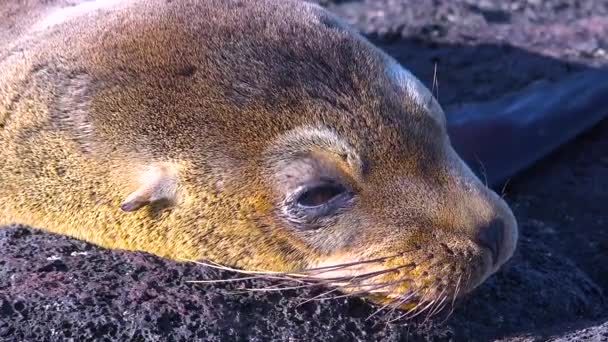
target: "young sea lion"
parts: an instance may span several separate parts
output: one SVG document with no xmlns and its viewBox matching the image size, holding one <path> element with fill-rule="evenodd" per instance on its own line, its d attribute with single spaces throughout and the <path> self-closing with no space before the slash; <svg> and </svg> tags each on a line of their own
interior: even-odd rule
<svg viewBox="0 0 608 342">
<path fill-rule="evenodd" d="M 450 146 L 443 111 L 427 89 L 399 64 L 320 7 L 299 1 L 243 0 L 142 0 L 86 3 L 61 9 L 48 8 L 30 27 L 2 27 L 12 39 L 1 49 L 0 80 L 0 223 L 21 222 L 86 240 L 105 247 L 145 251 L 174 259 L 206 260 L 247 270 L 296 272 L 307 268 L 306 274 L 336 283 L 348 279 L 349 291 L 373 293 L 377 301 L 393 299 L 406 303 L 437 303 L 471 290 L 499 268 L 514 253 L 518 226 L 507 204 L 475 176 Z"/>
</svg>

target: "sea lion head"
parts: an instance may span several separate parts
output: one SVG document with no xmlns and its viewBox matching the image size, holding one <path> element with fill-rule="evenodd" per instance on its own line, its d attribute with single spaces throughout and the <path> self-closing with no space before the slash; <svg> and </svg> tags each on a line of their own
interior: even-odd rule
<svg viewBox="0 0 608 342">
<path fill-rule="evenodd" d="M 439 303 L 473 290 L 512 256 L 517 241 L 517 225 L 509 206 L 471 171 L 451 146 L 442 109 L 425 86 L 396 62 L 344 23 L 318 6 L 298 1 L 243 0 L 171 1 L 142 0 L 80 20 L 75 19 L 54 30 L 49 55 L 64 54 L 61 67 L 72 80 L 91 80 L 86 84 L 88 107 L 76 113 L 61 113 L 75 122 L 86 122 L 87 136 L 78 135 L 90 160 L 103 160 L 91 167 L 100 174 L 100 166 L 109 164 L 118 176 L 107 180 L 111 205 L 126 198 L 120 209 L 134 212 L 150 201 L 169 197 L 172 209 L 159 215 L 119 213 L 118 205 L 104 211 L 122 225 L 120 231 L 104 223 L 104 232 L 91 233 L 102 245 L 145 250 L 165 256 L 205 260 L 246 270 L 287 272 L 338 285 L 346 292 L 368 294 L 380 302 L 394 300 L 401 304 Z M 122 177 L 141 164 L 141 189 L 123 186 Z M 97 214 L 81 211 L 80 215 L 96 225 Z M 67 127 L 78 131 L 81 124 Z"/>
<path fill-rule="evenodd" d="M 264 195 L 271 207 L 260 221 L 292 242 L 291 248 L 276 248 L 275 253 L 293 253 L 305 260 L 306 275 L 340 285 L 345 292 L 364 293 L 379 302 L 396 302 L 410 308 L 428 303 L 437 304 L 469 292 L 500 268 L 513 255 L 517 238 L 517 222 L 505 201 L 479 179 L 456 153 L 450 143 L 443 111 L 427 88 L 394 60 L 373 46 L 338 19 L 316 7 L 304 8 L 318 33 L 303 37 L 285 54 L 289 60 L 271 59 L 281 65 L 292 63 L 292 68 L 267 75 L 276 105 L 273 116 L 289 119 L 289 124 L 282 127 L 271 137 L 264 138 L 264 146 L 256 157 L 259 162 L 256 173 L 261 179 L 254 193 Z"/>
</svg>

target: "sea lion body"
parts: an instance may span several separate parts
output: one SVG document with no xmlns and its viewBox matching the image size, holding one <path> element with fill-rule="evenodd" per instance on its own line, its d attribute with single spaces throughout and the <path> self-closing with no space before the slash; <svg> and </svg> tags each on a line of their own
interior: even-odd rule
<svg viewBox="0 0 608 342">
<path fill-rule="evenodd" d="M 29 26 L 8 28 L 0 59 L 0 224 L 20 222 L 92 242 L 105 247 L 144 251 L 175 259 L 206 260 L 248 270 L 289 271 L 374 259 L 380 261 L 333 269 L 318 278 L 344 277 L 392 268 L 369 282 L 394 281 L 379 293 L 388 299 L 425 288 L 422 301 L 469 291 L 500 267 L 514 253 L 518 225 L 504 201 L 475 177 L 450 146 L 442 110 L 425 87 L 393 60 L 319 6 L 293 1 L 241 1 L 237 0 L 177 1 L 146 0 L 95 2 L 46 10 Z"/>
</svg>

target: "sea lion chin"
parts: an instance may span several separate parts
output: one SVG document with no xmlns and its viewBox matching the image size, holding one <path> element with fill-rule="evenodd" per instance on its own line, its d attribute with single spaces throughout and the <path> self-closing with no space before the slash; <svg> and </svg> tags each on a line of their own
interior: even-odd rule
<svg viewBox="0 0 608 342">
<path fill-rule="evenodd" d="M 296 1 L 194 1 L 139 0 L 84 3 L 71 8 L 41 8 L 31 27 L 1 27 L 11 39 L 0 56 L 0 145 L 4 147 L 0 164 L 0 223 L 19 222 L 83 239 L 104 247 L 145 251 L 173 259 L 204 260 L 249 271 L 269 271 L 304 276 L 338 286 L 345 292 L 367 295 L 379 302 L 391 301 L 405 307 L 439 308 L 439 304 L 473 290 L 512 256 L 517 241 L 517 224 L 507 204 L 475 176 L 451 147 L 442 108 L 420 81 L 344 23 L 318 6 Z"/>
</svg>

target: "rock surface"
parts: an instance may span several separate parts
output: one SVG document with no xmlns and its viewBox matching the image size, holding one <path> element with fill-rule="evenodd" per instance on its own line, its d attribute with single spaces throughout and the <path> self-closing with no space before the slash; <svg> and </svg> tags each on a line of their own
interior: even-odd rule
<svg viewBox="0 0 608 342">
<path fill-rule="evenodd" d="M 541 340 L 608 340 L 608 230 L 608 121 L 604 122 L 531 168 L 511 180 L 506 188 L 507 198 L 519 220 L 521 239 L 515 256 L 505 267 L 460 304 L 445 324 L 393 321 L 386 314 L 367 319 L 376 309 L 360 299 L 344 298 L 300 303 L 324 291 L 318 288 L 277 292 L 249 292 L 242 288 L 262 288 L 273 284 L 261 280 L 205 285 L 191 283 L 187 280 L 235 278 L 239 275 L 191 264 L 180 264 L 143 253 L 105 250 L 76 240 L 18 226 L 0 230 L 0 341 L 77 341 L 287 340 L 341 341 L 346 340 L 501 340 L 518 341 Z M 601 0 L 456 0 L 367 0 L 319 1 L 345 18 L 415 73 L 431 88 L 436 62 L 439 100 L 448 110 L 464 103 L 488 101 L 541 80 L 557 81 L 576 71 L 603 68 L 608 64 L 608 3 Z"/>
</svg>

